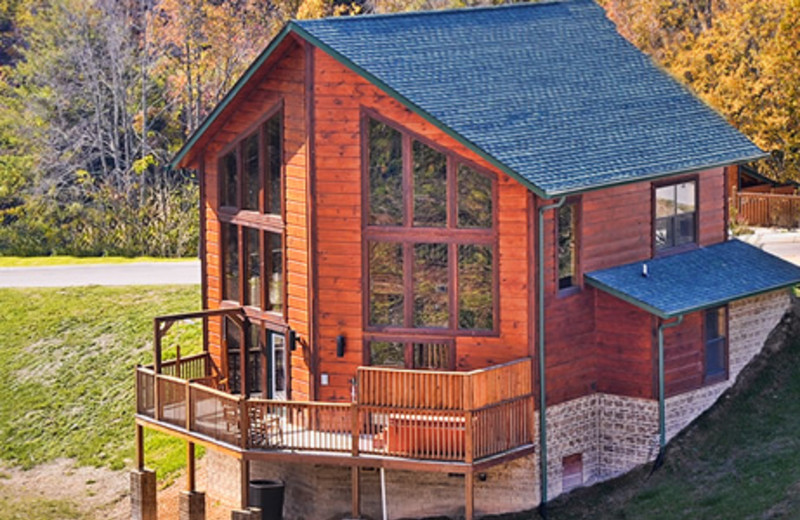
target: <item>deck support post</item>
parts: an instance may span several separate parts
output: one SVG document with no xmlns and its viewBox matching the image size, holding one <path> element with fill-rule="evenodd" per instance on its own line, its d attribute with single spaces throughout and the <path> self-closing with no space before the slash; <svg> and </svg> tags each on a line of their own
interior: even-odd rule
<svg viewBox="0 0 800 520">
<path fill-rule="evenodd" d="M 351 466 L 352 500 L 352 517 L 355 519 L 360 518 L 361 514 L 360 509 L 360 468 L 357 466 Z"/>
<path fill-rule="evenodd" d="M 240 505 L 242 510 L 247 510 L 249 502 L 249 477 L 250 461 L 246 458 L 241 458 L 240 475 L 241 498 Z"/>
<path fill-rule="evenodd" d="M 465 520 L 474 520 L 474 473 L 470 470 L 465 475 Z"/>
<path fill-rule="evenodd" d="M 179 520 L 205 520 L 205 494 L 201 492 L 191 491 L 182 491 L 179 496 Z"/>
<path fill-rule="evenodd" d="M 145 469 L 144 454 L 144 433 L 143 428 L 140 424 L 136 424 L 135 429 L 135 440 L 136 462 L 136 466 L 137 470 L 142 471 Z"/>
<path fill-rule="evenodd" d="M 195 443 L 187 441 L 187 472 L 186 491 L 193 492 L 196 490 L 196 479 L 195 450 Z"/>
</svg>

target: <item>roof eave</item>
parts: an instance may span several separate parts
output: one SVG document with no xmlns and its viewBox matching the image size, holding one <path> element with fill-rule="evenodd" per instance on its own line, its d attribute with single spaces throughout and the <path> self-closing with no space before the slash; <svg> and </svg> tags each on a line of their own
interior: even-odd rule
<svg viewBox="0 0 800 520">
<path fill-rule="evenodd" d="M 769 154 L 762 151 L 760 154 L 740 158 L 728 161 L 717 163 L 711 163 L 704 165 L 683 169 L 670 171 L 637 178 L 601 183 L 574 189 L 560 190 L 545 193 L 545 198 L 555 198 L 565 196 L 572 196 L 599 190 L 622 186 L 635 183 L 651 181 L 669 177 L 696 173 L 716 168 L 742 164 L 759 160 L 769 157 Z"/>
</svg>

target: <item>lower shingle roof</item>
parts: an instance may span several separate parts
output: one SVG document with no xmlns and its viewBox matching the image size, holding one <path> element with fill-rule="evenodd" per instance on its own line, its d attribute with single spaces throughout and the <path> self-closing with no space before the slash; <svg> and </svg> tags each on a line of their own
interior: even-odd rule
<svg viewBox="0 0 800 520">
<path fill-rule="evenodd" d="M 738 240 L 729 241 L 678 254 L 597 271 L 585 274 L 585 282 L 662 318 L 668 318 L 724 304 L 736 300 L 800 283 L 800 267 Z M 643 265 L 647 265 L 647 276 L 643 275 Z"/>
</svg>

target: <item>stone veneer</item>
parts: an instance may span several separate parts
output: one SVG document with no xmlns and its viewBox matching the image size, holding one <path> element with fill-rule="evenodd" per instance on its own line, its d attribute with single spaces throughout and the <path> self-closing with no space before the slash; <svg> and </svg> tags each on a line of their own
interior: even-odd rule
<svg viewBox="0 0 800 520">
<path fill-rule="evenodd" d="M 548 435 L 548 498 L 552 499 L 562 493 L 562 459 L 580 453 L 582 457 L 584 486 L 620 475 L 655 458 L 658 451 L 658 405 L 656 400 L 597 393 L 549 407 L 547 411 Z M 729 376 L 726 381 L 668 398 L 666 402 L 667 435 L 672 438 L 715 402 L 735 381 L 740 372 L 761 350 L 768 335 L 781 319 L 789 304 L 787 291 L 778 291 L 730 303 L 729 308 Z M 319 465 L 278 463 L 252 463 L 250 477 L 283 480 L 286 484 L 285 520 L 327 520 L 347 517 L 350 509 L 350 468 Z M 433 473 L 390 470 L 386 472 L 389 519 L 441 515 L 453 517 L 464 514 L 464 477 Z M 538 449 L 536 454 L 495 467 L 487 472 L 485 481 L 475 479 L 475 516 L 536 508 L 539 502 Z M 208 496 L 234 506 L 238 505 L 239 461 L 210 450 L 207 455 L 209 465 Z M 380 479 L 378 470 L 363 470 L 361 483 L 362 512 L 372 518 L 380 518 Z"/>
</svg>

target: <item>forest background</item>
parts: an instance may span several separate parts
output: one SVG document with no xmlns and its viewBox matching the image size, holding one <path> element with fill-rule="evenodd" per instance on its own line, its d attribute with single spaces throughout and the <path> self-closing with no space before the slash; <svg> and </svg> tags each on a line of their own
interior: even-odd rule
<svg viewBox="0 0 800 520">
<path fill-rule="evenodd" d="M 173 257 L 196 256 L 198 243 L 198 186 L 193 171 L 169 171 L 167 162 L 288 19 L 482 5 L 501 2 L 458 0 L 268 0 L 0 0 L 0 255 L 143 255 Z M 599 0 L 621 33 L 768 152 L 771 157 L 757 166 L 763 173 L 778 180 L 800 180 L 800 0 Z"/>
</svg>

